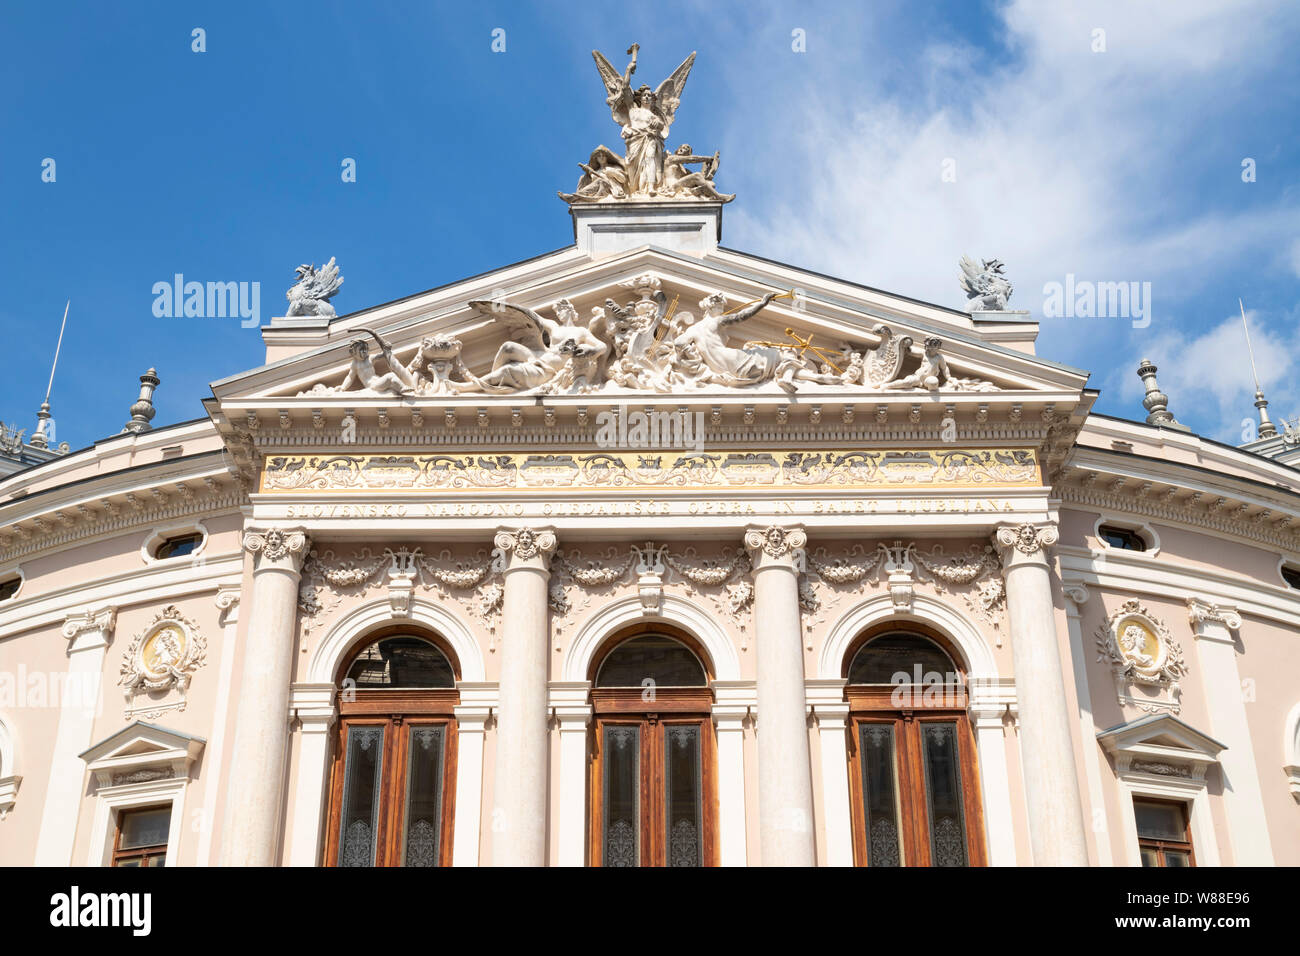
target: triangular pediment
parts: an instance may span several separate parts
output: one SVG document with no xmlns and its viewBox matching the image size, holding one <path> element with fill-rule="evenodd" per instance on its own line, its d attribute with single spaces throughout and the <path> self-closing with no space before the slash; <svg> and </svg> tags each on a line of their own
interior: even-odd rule
<svg viewBox="0 0 1300 956">
<path fill-rule="evenodd" d="M 204 739 L 156 725 L 137 721 L 93 745 L 80 755 L 90 770 L 95 772 L 104 780 L 120 780 L 133 773 L 153 771 L 179 775 L 198 757 L 205 745 Z"/>
<path fill-rule="evenodd" d="M 882 400 L 927 400 L 964 393 L 1038 392 L 1077 396 L 1087 375 L 987 339 L 972 316 L 722 249 L 701 257 L 646 245 L 599 261 L 569 249 L 330 321 L 316 328 L 270 326 L 265 332 L 270 354 L 285 356 L 263 367 L 213 384 L 218 400 L 276 400 L 286 407 L 387 400 L 391 402 L 455 404 L 552 395 L 618 396 L 631 400 L 715 393 L 834 398 L 875 394 Z M 366 341 L 371 381 L 354 373 L 353 341 Z M 385 345 L 405 371 L 394 371 L 381 354 Z M 555 353 L 568 341 L 574 362 Z M 519 375 L 499 370 L 520 359 Z M 779 297 L 755 311 L 762 297 L 772 292 Z M 755 313 L 741 321 L 727 320 L 748 310 Z"/>
<path fill-rule="evenodd" d="M 1145 717 L 1099 732 L 1097 739 L 1106 751 L 1134 766 L 1168 764 L 1205 766 L 1216 762 L 1225 745 L 1169 713 Z"/>
</svg>

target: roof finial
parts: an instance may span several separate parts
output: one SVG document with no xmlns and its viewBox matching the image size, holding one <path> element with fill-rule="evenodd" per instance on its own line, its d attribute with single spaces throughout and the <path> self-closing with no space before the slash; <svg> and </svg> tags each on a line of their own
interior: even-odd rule
<svg viewBox="0 0 1300 956">
<path fill-rule="evenodd" d="M 152 400 L 153 392 L 160 383 L 160 379 L 157 375 L 155 369 L 150 368 L 144 375 L 140 376 L 140 394 L 138 400 L 131 406 L 130 410 L 132 417 L 123 428 L 123 432 L 141 433 L 151 429 L 151 421 L 156 413 Z"/>
<path fill-rule="evenodd" d="M 1146 423 L 1159 426 L 1180 426 L 1174 416 L 1168 409 L 1168 396 L 1159 390 L 1156 376 L 1157 368 L 1149 359 L 1143 358 L 1137 371 L 1147 390 L 1142 404 L 1148 411 Z"/>
<path fill-rule="evenodd" d="M 53 381 L 70 306 L 70 299 L 66 305 L 50 376 L 43 402 L 37 414 L 38 424 L 30 440 L 31 445 L 38 448 L 47 449 L 49 445 L 49 423 L 52 419 L 49 402 Z"/>
<path fill-rule="evenodd" d="M 1254 404 L 1258 411 L 1260 422 L 1258 434 L 1259 438 L 1270 438 L 1277 436 L 1277 429 L 1271 421 L 1267 408 L 1268 403 L 1261 388 L 1253 356 L 1253 350 L 1250 339 L 1243 301 L 1239 297 L 1239 304 L 1252 372 L 1255 385 L 1255 400 Z"/>
</svg>

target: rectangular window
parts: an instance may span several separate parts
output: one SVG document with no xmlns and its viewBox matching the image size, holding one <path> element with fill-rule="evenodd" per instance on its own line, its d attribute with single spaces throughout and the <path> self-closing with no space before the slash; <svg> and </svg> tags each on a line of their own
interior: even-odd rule
<svg viewBox="0 0 1300 956">
<path fill-rule="evenodd" d="M 160 867 L 164 865 L 171 817 L 171 806 L 166 806 L 120 811 L 111 865 L 117 867 Z"/>
<path fill-rule="evenodd" d="M 667 847 L 667 865 L 674 867 L 703 867 L 701 758 L 700 751 L 700 726 L 696 724 L 666 725 L 664 737 L 665 794 Z"/>
<path fill-rule="evenodd" d="M 445 729 L 442 725 L 411 727 L 409 740 L 403 866 L 433 867 L 438 863 L 440 841 Z"/>
<path fill-rule="evenodd" d="M 1194 858 L 1186 804 L 1158 801 L 1134 799 L 1134 811 L 1142 863 L 1143 867 L 1194 867 Z"/>
<path fill-rule="evenodd" d="M 892 724 L 863 722 L 859 726 L 859 740 L 863 777 L 862 781 L 865 811 L 867 860 L 868 866 L 895 867 L 903 865 L 903 842 L 900 823 L 894 729 Z"/>
<path fill-rule="evenodd" d="M 603 729 L 604 766 L 602 802 L 604 808 L 602 865 L 609 867 L 635 867 L 640 865 L 640 727 L 636 725 L 606 725 Z"/>
<path fill-rule="evenodd" d="M 375 865 L 379 826 L 380 784 L 384 753 L 384 726 L 351 725 L 347 729 L 347 741 L 344 771 L 343 798 L 337 866 L 367 867 Z"/>
</svg>

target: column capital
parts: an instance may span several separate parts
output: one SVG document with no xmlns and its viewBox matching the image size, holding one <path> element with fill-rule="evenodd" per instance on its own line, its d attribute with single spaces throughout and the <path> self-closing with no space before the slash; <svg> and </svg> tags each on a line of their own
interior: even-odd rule
<svg viewBox="0 0 1300 956">
<path fill-rule="evenodd" d="M 554 528 L 544 527 L 498 528 L 493 540 L 494 549 L 493 555 L 498 571 L 505 572 L 527 568 L 549 571 L 550 562 L 559 543 Z"/>
<path fill-rule="evenodd" d="M 1239 630 L 1243 624 L 1235 605 L 1225 604 L 1215 604 L 1195 596 L 1187 598 L 1189 621 L 1197 639 L 1217 639 L 1232 641 L 1230 631 Z"/>
<path fill-rule="evenodd" d="M 214 602 L 219 612 L 219 622 L 223 627 L 238 622 L 238 612 L 242 595 L 242 586 L 238 583 L 219 585 L 214 598 Z"/>
<path fill-rule="evenodd" d="M 242 542 L 243 548 L 254 555 L 254 573 L 269 569 L 284 570 L 299 573 L 310 550 L 310 538 L 303 527 L 274 528 L 246 528 Z"/>
<path fill-rule="evenodd" d="M 793 569 L 802 559 L 803 549 L 807 543 L 807 534 L 802 526 L 751 526 L 745 530 L 743 541 L 750 558 L 752 569 L 756 571 L 766 567 L 781 566 Z"/>
<path fill-rule="evenodd" d="M 1026 560 L 1046 563 L 1046 551 L 1059 540 L 1058 528 L 1054 523 L 1036 524 L 1027 522 L 1019 524 L 999 525 L 993 535 L 993 542 L 1000 550 L 1005 566 L 1014 561 L 1020 563 Z"/>
<path fill-rule="evenodd" d="M 112 641 L 116 618 L 116 607 L 109 606 L 99 610 L 69 615 L 62 626 L 62 634 L 69 641 L 68 654 L 84 650 L 107 646 Z"/>
</svg>

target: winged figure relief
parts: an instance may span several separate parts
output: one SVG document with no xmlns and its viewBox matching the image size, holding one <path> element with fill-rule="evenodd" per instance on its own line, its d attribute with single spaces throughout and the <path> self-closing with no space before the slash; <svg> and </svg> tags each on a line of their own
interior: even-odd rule
<svg viewBox="0 0 1300 956">
<path fill-rule="evenodd" d="M 1005 311 L 1013 289 L 1012 285 L 1005 275 L 1005 265 L 998 259 L 986 259 L 978 263 L 963 254 L 959 262 L 961 273 L 958 281 L 968 297 L 966 311 Z"/>
<path fill-rule="evenodd" d="M 627 51 L 632 60 L 621 74 L 601 52 L 592 50 L 613 120 L 620 126 L 625 148 L 623 157 L 603 145 L 594 150 L 588 162 L 579 164 L 584 173 L 575 192 L 558 194 L 568 202 L 597 202 L 606 200 L 700 198 L 726 202 L 735 197 L 717 192 L 712 182 L 718 166 L 718 154 L 698 156 L 685 144 L 669 156 L 665 144 L 697 53 L 692 52 L 655 90 L 644 84 L 634 90 L 631 82 L 636 69 L 639 45 L 634 43 Z M 699 171 L 691 171 L 692 164 L 701 166 Z"/>
<path fill-rule="evenodd" d="M 285 293 L 290 304 L 286 316 L 314 316 L 335 317 L 336 311 L 328 300 L 336 295 L 344 280 L 335 261 L 333 256 L 319 271 L 311 264 L 303 264 L 295 269 L 299 281 Z"/>
<path fill-rule="evenodd" d="M 508 338 L 497 351 L 491 371 L 482 376 L 470 376 L 471 381 L 465 390 L 505 393 L 541 388 L 547 391 L 586 391 L 600 386 L 600 363 L 610 349 L 596 334 L 595 329 L 603 324 L 603 317 L 593 317 L 586 325 L 577 323 L 577 311 L 567 299 L 562 299 L 552 307 L 559 321 L 546 318 L 534 310 L 502 302 L 475 300 L 468 303 L 482 314 L 503 326 Z"/>
</svg>

